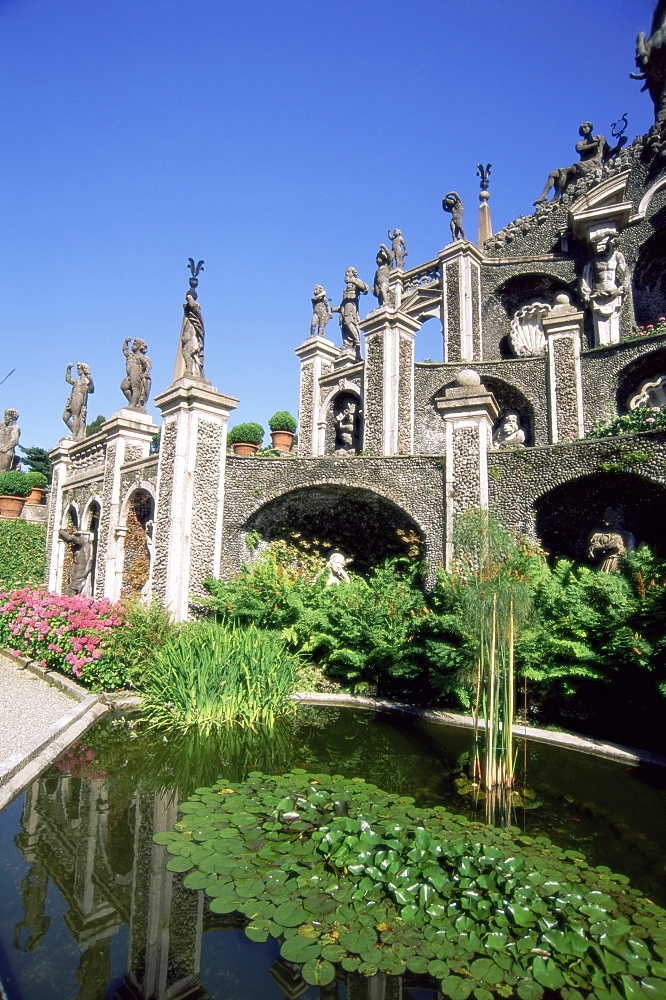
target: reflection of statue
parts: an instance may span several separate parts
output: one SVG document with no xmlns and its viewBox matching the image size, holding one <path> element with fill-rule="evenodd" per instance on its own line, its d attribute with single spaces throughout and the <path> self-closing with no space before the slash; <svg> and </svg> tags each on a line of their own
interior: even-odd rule
<svg viewBox="0 0 666 1000">
<path fill-rule="evenodd" d="M 89 367 L 82 363 L 77 364 L 77 379 L 71 378 L 71 371 L 74 366 L 73 363 L 67 366 L 65 377 L 66 382 L 73 387 L 63 414 L 63 420 L 69 429 L 74 440 L 83 440 L 86 434 L 87 398 L 89 394 L 94 392 L 94 385 Z"/>
<path fill-rule="evenodd" d="M 525 445 L 525 434 L 520 425 L 519 414 L 513 411 L 506 414 L 502 419 L 499 425 L 492 434 L 492 446 L 495 451 L 504 447 L 516 447 Z"/>
<path fill-rule="evenodd" d="M 338 402 L 335 414 L 336 435 L 335 454 L 355 454 L 355 442 L 357 438 L 357 423 L 358 403 L 355 398 L 347 396 Z"/>
<path fill-rule="evenodd" d="M 18 443 L 20 436 L 20 428 L 18 427 L 17 420 L 19 415 L 17 410 L 9 408 L 5 412 L 4 424 L 0 428 L 0 474 L 12 470 L 18 463 L 15 457 L 14 449 Z"/>
<path fill-rule="evenodd" d="M 26 953 L 35 951 L 49 927 L 52 918 L 44 914 L 48 881 L 48 877 L 45 867 L 39 862 L 35 862 L 28 873 L 21 881 L 21 890 L 24 919 L 15 926 L 13 940 L 14 950 L 21 950 L 20 945 L 21 932 L 25 929 L 29 931 L 29 935 L 22 950 Z"/>
<path fill-rule="evenodd" d="M 320 285 L 315 285 L 313 295 L 311 300 L 313 309 L 313 313 L 310 326 L 310 336 L 324 336 L 325 327 L 332 315 L 332 310 L 325 289 Z"/>
<path fill-rule="evenodd" d="M 460 195 L 453 191 L 447 194 L 442 202 L 443 211 L 450 212 L 452 216 L 450 225 L 452 240 L 466 239 L 462 224 L 464 207 Z"/>
<path fill-rule="evenodd" d="M 592 259 L 585 265 L 580 284 L 580 293 L 582 300 L 592 308 L 595 331 L 595 342 L 597 346 L 620 342 L 620 312 L 629 287 L 629 274 L 625 257 L 618 248 L 618 234 L 606 232 L 591 236 Z"/>
<path fill-rule="evenodd" d="M 369 286 L 359 279 L 355 268 L 349 267 L 345 274 L 345 289 L 340 307 L 334 307 L 332 311 L 340 313 L 340 324 L 343 341 L 343 350 L 354 354 L 360 361 L 360 322 L 358 308 L 358 302 L 361 294 L 367 294 Z"/>
<path fill-rule="evenodd" d="M 91 571 L 93 558 L 92 533 L 84 531 L 60 529 L 59 534 L 60 539 L 72 546 L 72 560 L 69 580 L 66 591 L 67 596 L 82 594 Z"/>
<path fill-rule="evenodd" d="M 347 559 L 342 551 L 336 550 L 330 554 L 327 565 L 330 571 L 328 579 L 326 581 L 326 586 L 334 585 L 338 585 L 342 582 L 350 583 L 350 579 L 345 569 L 346 564 L 352 560 Z"/>
<path fill-rule="evenodd" d="M 587 558 L 595 562 L 601 571 L 610 573 L 616 571 L 622 558 L 627 552 L 636 549 L 636 540 L 632 533 L 622 529 L 623 511 L 618 508 L 608 507 L 605 511 L 603 518 L 603 527 L 589 534 L 587 544 Z"/>
<path fill-rule="evenodd" d="M 150 375 L 152 364 L 146 355 L 147 345 L 145 341 L 139 338 L 135 338 L 130 353 L 129 346 L 131 338 L 126 338 L 123 345 L 123 352 L 126 358 L 126 376 L 121 383 L 120 388 L 129 403 L 128 408 L 145 413 L 152 381 Z"/>
<path fill-rule="evenodd" d="M 403 237 L 402 232 L 399 228 L 395 228 L 392 235 L 390 228 L 387 234 L 391 244 L 392 261 L 393 265 L 396 269 L 402 270 L 404 266 L 404 259 L 408 254 L 407 248 Z"/>
<path fill-rule="evenodd" d="M 374 279 L 373 290 L 373 294 L 377 297 L 380 307 L 384 307 L 389 305 L 389 283 L 391 271 L 391 266 L 392 252 L 382 243 L 376 257 L 376 262 L 378 266 Z"/>
<path fill-rule="evenodd" d="M 575 147 L 580 157 L 580 161 L 568 167 L 555 169 L 549 174 L 543 190 L 541 194 L 533 204 L 538 205 L 545 203 L 551 188 L 555 189 L 553 201 L 560 200 L 567 186 L 583 177 L 590 177 L 597 179 L 601 173 L 602 164 L 618 153 L 627 140 L 625 136 L 620 137 L 616 147 L 611 148 L 604 137 L 600 135 L 592 136 L 593 124 L 589 122 L 584 122 L 579 129 L 580 140 Z"/>
<path fill-rule="evenodd" d="M 666 117 L 666 0 L 659 0 L 653 14 L 650 39 L 646 39 L 644 32 L 639 33 L 636 43 L 636 63 L 640 73 L 629 74 L 633 78 L 645 81 L 642 90 L 648 90 L 654 104 L 656 122 L 662 122 Z"/>
<path fill-rule="evenodd" d="M 185 375 L 197 379 L 204 379 L 204 347 L 205 333 L 203 319 L 200 306 L 196 300 L 196 292 L 189 290 L 186 295 L 186 300 L 183 305 L 184 313 L 180 338 L 180 352 Z"/>
</svg>

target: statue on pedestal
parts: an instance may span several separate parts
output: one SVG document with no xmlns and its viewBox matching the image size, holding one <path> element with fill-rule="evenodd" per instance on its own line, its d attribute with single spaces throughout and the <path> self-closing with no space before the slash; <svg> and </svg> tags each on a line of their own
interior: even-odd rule
<svg viewBox="0 0 666 1000">
<path fill-rule="evenodd" d="M 635 549 L 636 545 L 636 539 L 632 533 L 622 528 L 623 512 L 620 508 L 607 507 L 604 513 L 602 527 L 590 533 L 587 542 L 587 557 L 603 572 L 615 572 L 626 553 Z"/>
<path fill-rule="evenodd" d="M 332 309 L 325 289 L 320 284 L 315 285 L 313 295 L 311 299 L 313 311 L 310 327 L 310 337 L 317 336 L 325 336 L 325 328 L 332 315 Z"/>
<path fill-rule="evenodd" d="M 590 237 L 592 258 L 585 266 L 580 283 L 580 294 L 583 301 L 590 306 L 593 315 L 595 334 L 596 346 L 620 342 L 620 314 L 625 297 L 629 290 L 629 272 L 625 257 L 618 248 L 619 237 L 615 232 L 602 232 Z"/>
<path fill-rule="evenodd" d="M 0 473 L 2 473 L 13 470 L 17 464 L 21 464 L 16 459 L 14 450 L 18 443 L 21 433 L 17 423 L 19 414 L 17 410 L 10 408 L 5 410 L 4 423 L 0 428 Z"/>
<path fill-rule="evenodd" d="M 197 301 L 198 274 L 203 270 L 204 261 L 200 260 L 195 264 L 194 259 L 190 257 L 188 266 L 191 273 L 189 280 L 189 286 L 183 306 L 184 313 L 181 329 L 179 344 L 179 351 L 174 376 L 174 381 L 184 376 L 199 380 L 205 381 L 204 368 L 204 353 L 205 331 L 201 309 Z"/>
<path fill-rule="evenodd" d="M 86 435 L 87 398 L 89 394 L 94 392 L 94 384 L 88 365 L 81 363 L 76 364 L 77 378 L 73 380 L 71 373 L 74 363 L 67 365 L 65 381 L 72 386 L 72 390 L 63 413 L 63 420 L 71 433 L 71 437 L 75 440 L 84 440 Z"/>
<path fill-rule="evenodd" d="M 360 346 L 361 342 L 360 331 L 360 319 L 358 309 L 358 302 L 361 294 L 367 294 L 369 289 L 367 284 L 358 278 L 358 274 L 356 268 L 350 267 L 345 274 L 345 287 L 340 307 L 334 307 L 332 311 L 340 313 L 340 325 L 343 342 L 343 353 L 348 353 L 354 356 L 357 360 L 361 359 Z"/>
<path fill-rule="evenodd" d="M 382 243 L 376 256 L 377 270 L 374 277 L 373 290 L 373 294 L 377 297 L 380 307 L 385 307 L 389 305 L 389 285 L 391 269 L 392 252 Z"/>
<path fill-rule="evenodd" d="M 393 267 L 401 271 L 404 267 L 404 258 L 409 254 L 403 237 L 402 232 L 399 228 L 395 228 L 392 235 L 390 228 L 387 233 L 388 238 L 391 242 L 391 251 Z"/>
<path fill-rule="evenodd" d="M 146 403 L 148 399 L 152 382 L 150 374 L 152 366 L 150 359 L 146 356 L 147 346 L 146 342 L 140 338 L 135 338 L 130 352 L 129 345 L 132 338 L 126 338 L 123 345 L 123 352 L 126 358 L 126 376 L 120 384 L 120 388 L 129 403 L 127 408 L 146 413 Z"/>
<path fill-rule="evenodd" d="M 460 196 L 457 192 L 453 191 L 447 194 L 442 201 L 442 207 L 444 211 L 451 213 L 451 217 L 450 228 L 453 242 L 460 239 L 466 240 L 466 236 L 462 225 L 464 208 L 462 200 Z"/>
</svg>

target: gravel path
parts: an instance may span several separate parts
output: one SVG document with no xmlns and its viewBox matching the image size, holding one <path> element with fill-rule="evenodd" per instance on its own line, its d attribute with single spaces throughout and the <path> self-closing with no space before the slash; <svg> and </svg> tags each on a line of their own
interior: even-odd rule
<svg viewBox="0 0 666 1000">
<path fill-rule="evenodd" d="M 26 669 L 19 668 L 12 660 L 0 656 L 0 762 L 16 754 L 24 744 L 34 741 L 45 730 L 74 708 L 77 702 L 61 691 Z"/>
</svg>

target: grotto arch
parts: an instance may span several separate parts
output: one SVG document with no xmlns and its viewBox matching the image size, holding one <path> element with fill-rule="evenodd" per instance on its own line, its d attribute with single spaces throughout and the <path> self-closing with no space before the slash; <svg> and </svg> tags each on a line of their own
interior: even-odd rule
<svg viewBox="0 0 666 1000">
<path fill-rule="evenodd" d="M 661 347 L 636 359 L 619 372 L 617 379 L 616 402 L 618 413 L 622 414 L 628 412 L 630 408 L 630 401 L 645 381 L 658 378 L 666 375 L 666 347 Z"/>
<path fill-rule="evenodd" d="M 121 515 L 117 532 L 120 551 L 117 567 L 117 587 L 120 597 L 133 599 L 140 598 L 150 600 L 149 586 L 153 544 L 153 532 L 155 508 L 155 500 L 152 488 L 149 484 L 140 483 L 134 485 L 125 498 L 121 510 Z"/>
<path fill-rule="evenodd" d="M 307 552 L 328 556 L 331 550 L 339 548 L 353 559 L 352 569 L 365 574 L 389 556 L 406 555 L 414 559 L 418 558 L 425 540 L 425 531 L 410 514 L 391 500 L 368 489 L 331 484 L 320 484 L 294 490 L 270 500 L 251 515 L 243 526 L 244 533 L 256 532 L 264 543 L 283 538 Z"/>
<path fill-rule="evenodd" d="M 511 319 L 516 310 L 527 303 L 538 300 L 553 305 L 557 294 L 561 292 L 571 292 L 571 287 L 566 280 L 556 275 L 545 272 L 535 272 L 522 274 L 509 278 L 499 285 L 493 293 L 488 296 L 483 307 L 482 320 L 484 335 L 484 342 L 494 351 L 499 350 L 501 358 L 510 358 L 515 356 L 508 341 L 511 330 Z"/>
<path fill-rule="evenodd" d="M 589 533 L 600 526 L 607 506 L 621 507 L 624 512 L 623 526 L 635 536 L 638 545 L 646 543 L 660 556 L 666 556 L 666 486 L 632 473 L 605 472 L 588 475 L 565 482 L 539 497 L 535 503 L 535 526 L 542 546 L 552 558 L 562 556 L 580 562 L 586 562 L 586 544 Z"/>
</svg>

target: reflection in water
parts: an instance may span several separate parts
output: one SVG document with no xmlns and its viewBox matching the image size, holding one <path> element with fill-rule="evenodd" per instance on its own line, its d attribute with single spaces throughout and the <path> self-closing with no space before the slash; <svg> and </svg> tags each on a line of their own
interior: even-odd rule
<svg viewBox="0 0 666 1000">
<path fill-rule="evenodd" d="M 306 1000 L 392 1000 L 435 996 L 425 980 L 378 976 L 370 979 L 340 971 L 338 980 L 326 987 L 307 987 L 298 967 L 278 958 L 278 944 L 254 945 L 242 935 L 243 918 L 210 914 L 202 893 L 183 889 L 181 875 L 166 870 L 166 849 L 153 843 L 153 834 L 171 829 L 178 818 L 177 804 L 197 787 L 211 784 L 222 776 L 239 782 L 249 770 L 280 772 L 295 766 L 334 773 L 362 776 L 389 790 L 413 794 L 425 804 L 439 801 L 461 812 L 465 807 L 453 785 L 460 772 L 455 763 L 470 738 L 463 730 L 443 730 L 336 709 L 300 712 L 296 723 L 268 734 L 243 734 L 233 729 L 207 740 L 180 737 L 170 740 L 122 721 L 103 725 L 69 749 L 46 775 L 35 781 L 25 794 L 17 837 L 20 892 L 6 945 L 9 960 L 25 976 L 15 994 L 23 1000 L 43 1000 L 45 995 L 31 963 L 48 964 L 56 998 L 78 1000 L 259 1000 L 302 997 Z M 64 926 L 79 952 L 78 968 L 60 942 L 52 885 L 64 903 Z M 542 807 L 564 824 L 561 797 Z M 588 758 L 568 755 L 568 770 L 590 767 Z M 590 784 L 599 784 L 606 763 L 594 762 Z M 656 789 L 649 811 L 663 807 L 663 791 Z M 532 832 L 541 832 L 522 818 L 513 819 Z M 126 955 L 118 953 L 125 936 L 128 940 Z M 563 771 L 560 756 L 550 770 Z M 629 779 L 614 770 L 619 785 Z M 639 785 L 639 794 L 654 793 Z M 0 980 L 8 973 L 0 965 Z"/>
</svg>

